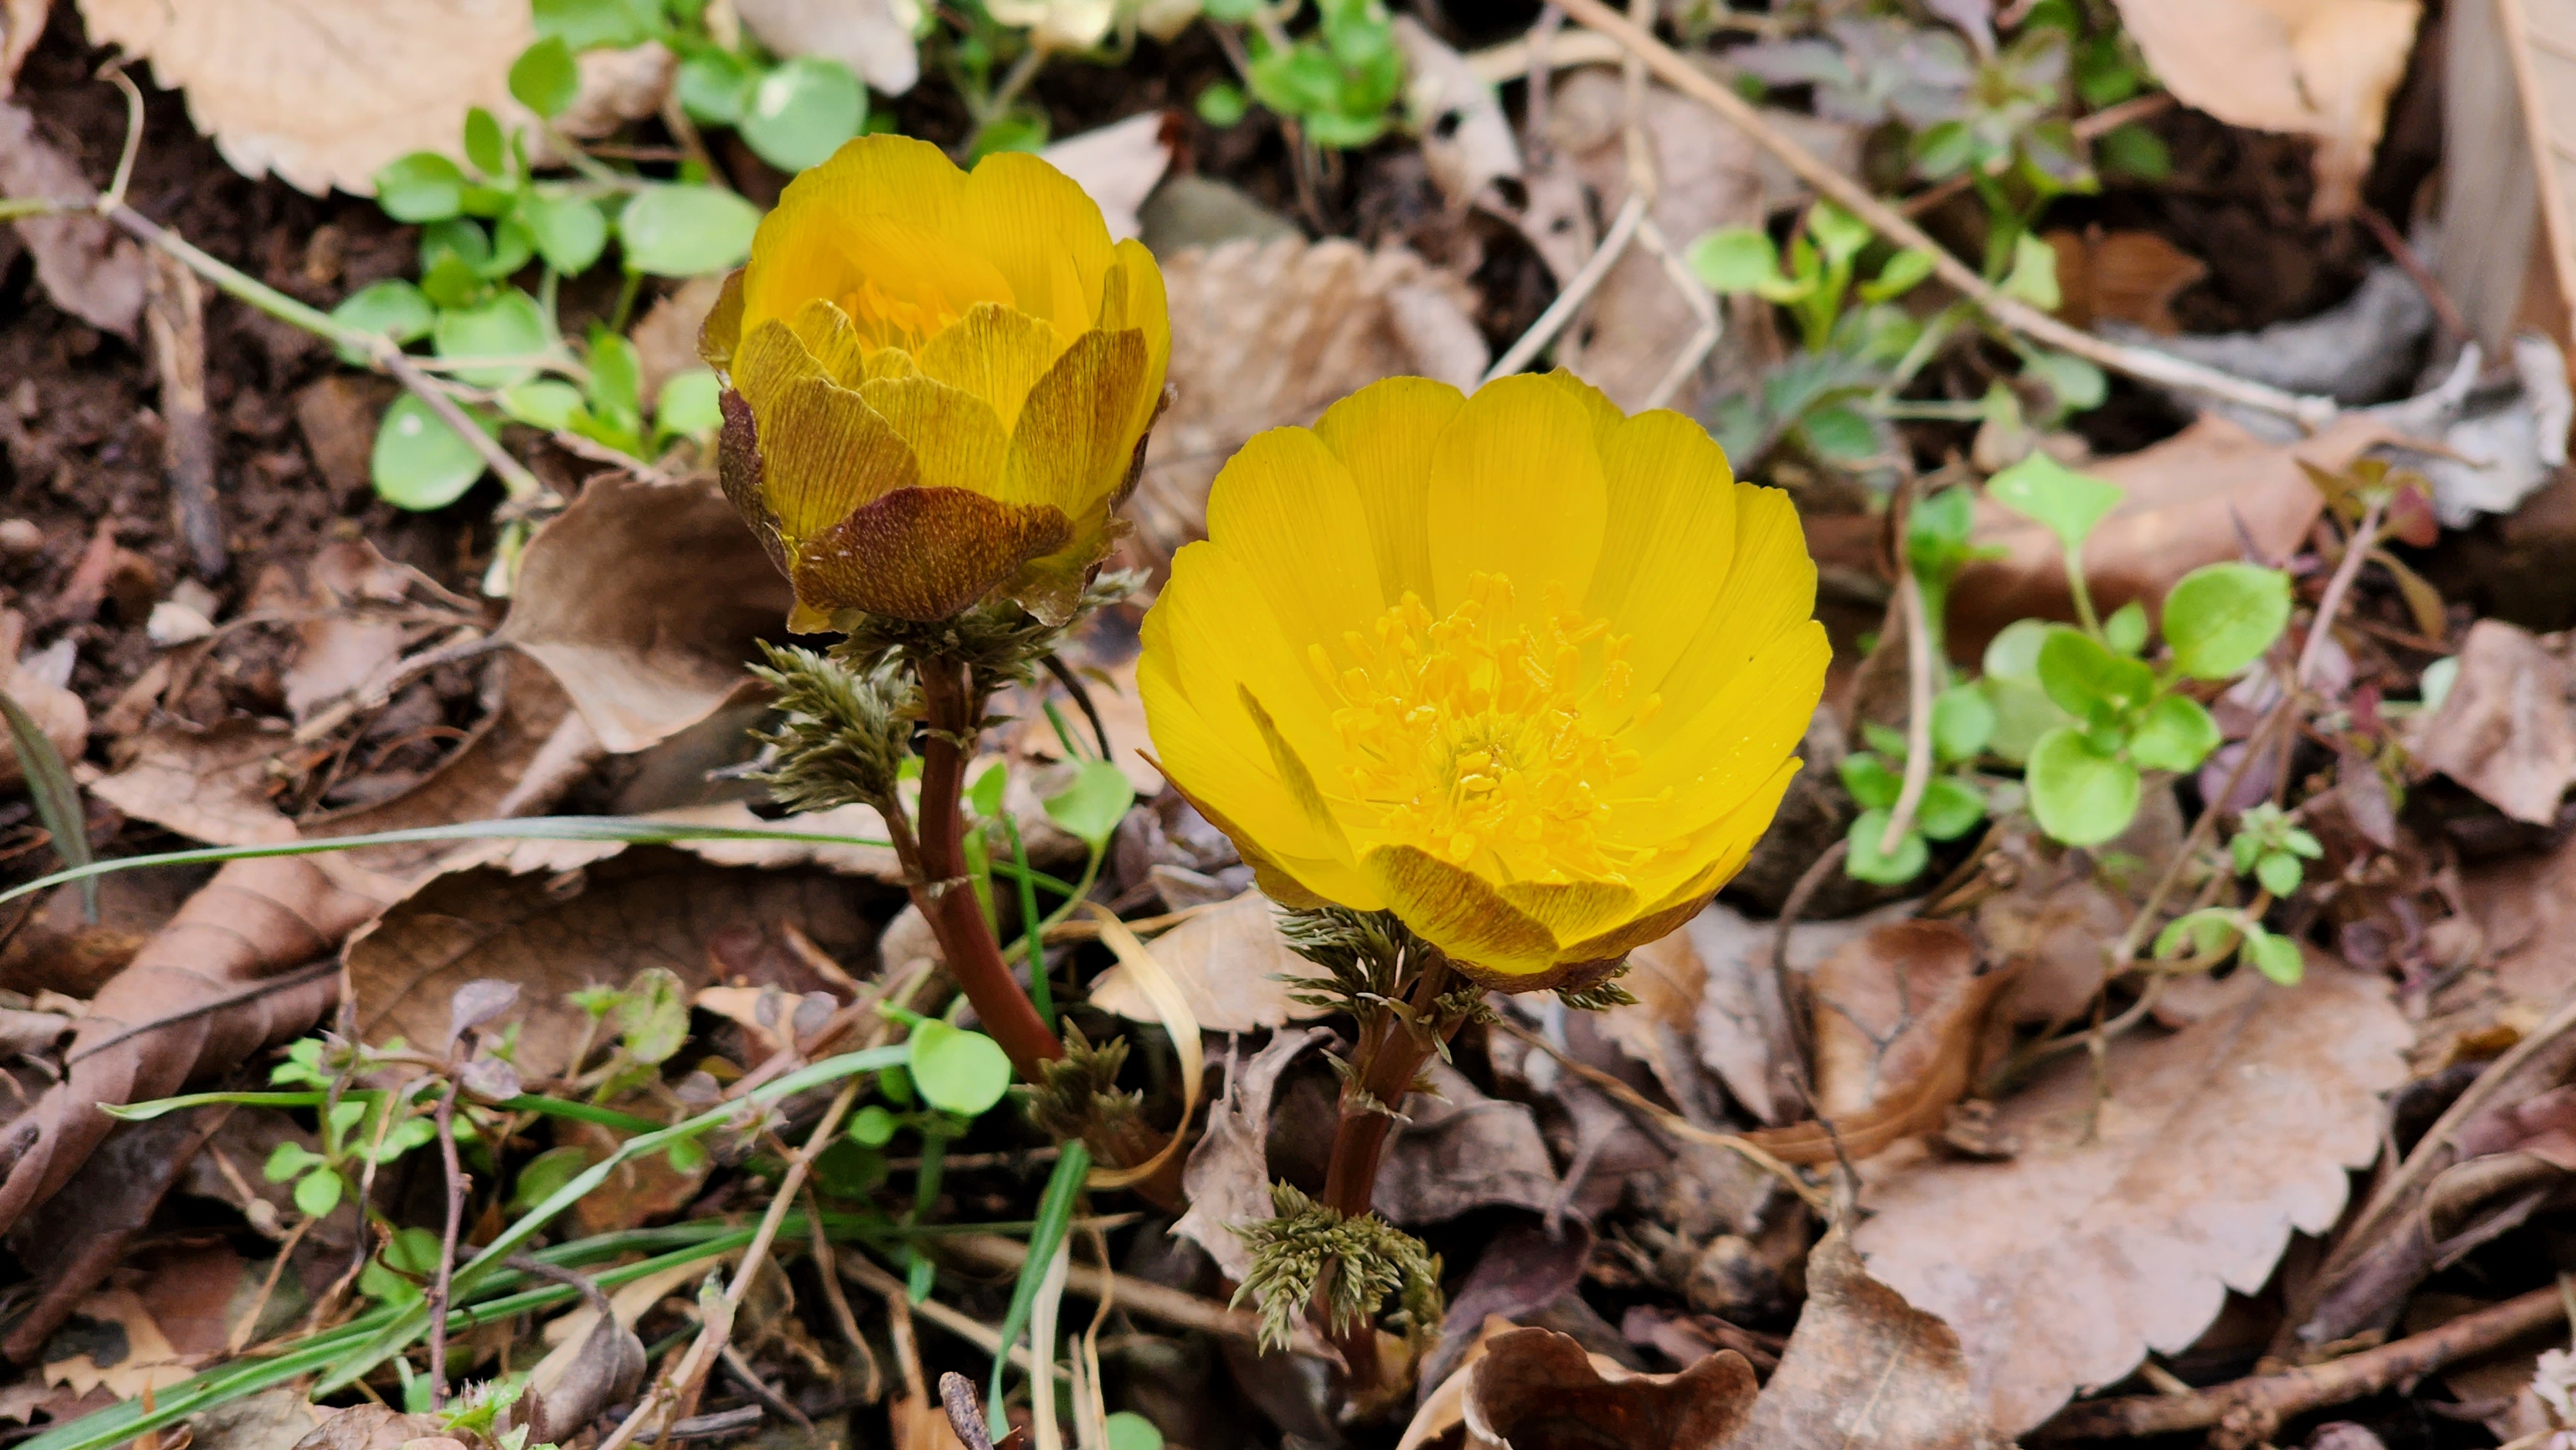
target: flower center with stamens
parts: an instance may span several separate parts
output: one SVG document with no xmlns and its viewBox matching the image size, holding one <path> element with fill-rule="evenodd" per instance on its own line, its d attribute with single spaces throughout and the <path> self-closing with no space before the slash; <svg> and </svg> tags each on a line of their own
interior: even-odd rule
<svg viewBox="0 0 2576 1450">
<path fill-rule="evenodd" d="M 1629 706 L 1633 669 L 1625 657 L 1630 638 L 1609 634 L 1606 621 L 1584 619 L 1552 589 L 1540 624 L 1523 624 L 1513 610 L 1513 585 L 1500 575 L 1478 574 L 1470 578 L 1468 598 L 1438 619 L 1410 592 L 1366 631 L 1345 635 L 1355 665 L 1334 672 L 1317 646 L 1312 658 L 1337 683 L 1342 703 L 1332 717 L 1345 749 L 1345 787 L 1377 812 L 1387 837 L 1461 866 L 1489 853 L 1510 880 L 1616 879 L 1646 853 L 1605 842 L 1612 783 L 1638 770 L 1638 753 L 1619 744 L 1614 730 L 1653 712 L 1654 696 Z"/>
<path fill-rule="evenodd" d="M 851 320 L 855 331 L 871 351 L 890 347 L 917 353 L 925 342 L 963 316 L 968 306 L 955 303 L 935 287 L 921 286 L 910 295 L 901 295 L 880 285 L 875 278 L 866 278 L 854 290 L 838 299 L 843 311 Z"/>
</svg>

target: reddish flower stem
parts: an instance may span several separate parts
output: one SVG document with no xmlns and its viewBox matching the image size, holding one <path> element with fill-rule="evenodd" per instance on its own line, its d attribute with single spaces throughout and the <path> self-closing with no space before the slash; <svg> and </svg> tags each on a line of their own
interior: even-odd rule
<svg viewBox="0 0 2576 1450">
<path fill-rule="evenodd" d="M 1042 1064 L 1062 1057 L 1065 1051 L 1015 979 L 967 881 L 961 796 L 973 740 L 980 727 L 981 700 L 969 684 L 966 665 L 956 659 L 933 656 L 919 661 L 927 727 L 920 792 L 919 863 L 910 891 L 940 944 L 949 969 L 989 1035 L 1005 1050 L 1023 1081 L 1040 1082 Z"/>
</svg>

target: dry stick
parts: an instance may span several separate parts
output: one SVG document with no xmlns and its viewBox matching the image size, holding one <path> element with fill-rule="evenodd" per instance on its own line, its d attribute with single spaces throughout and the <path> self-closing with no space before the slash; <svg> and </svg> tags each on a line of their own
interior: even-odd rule
<svg viewBox="0 0 2576 1450">
<path fill-rule="evenodd" d="M 446 1396 L 446 1323 L 452 1277 L 467 1190 L 454 1131 L 453 1117 L 459 1084 L 452 1078 L 436 1109 L 434 1119 L 447 1191 L 447 1199 L 441 1253 L 428 1298 L 429 1330 L 428 1343 L 430 1403 L 433 1410 L 444 1407 Z"/>
<path fill-rule="evenodd" d="M 2126 1397 L 2072 1406 L 2050 1423 L 2041 1438 L 2055 1440 L 2143 1437 L 2220 1426 L 2227 1443 L 2240 1444 L 2267 1437 L 2272 1427 L 2300 1414 L 2375 1394 L 2457 1361 L 2496 1349 L 2566 1319 L 2567 1307 L 2557 1286 L 2534 1290 L 2412 1336 L 2338 1360 L 2243 1380 L 2202 1393 Z"/>
<path fill-rule="evenodd" d="M 1797 919 L 1832 871 L 1844 862 L 1850 850 L 1847 836 L 1824 851 L 1799 878 L 1784 901 L 1775 933 L 1772 965 L 1775 986 L 1792 1038 L 1789 1068 L 1803 1107 L 1825 1133 L 1837 1161 L 1839 1187 L 1846 1198 L 1855 1199 L 1860 1181 L 1833 1119 L 1823 1111 L 1815 1092 L 1810 1066 L 1814 1051 L 1811 1026 L 1802 1008 L 1802 996 L 1789 962 L 1789 949 Z"/>
<path fill-rule="evenodd" d="M 858 1078 L 846 1082 L 802 1148 L 789 1159 L 785 1173 L 725 1295 L 723 1314 L 708 1316 L 679 1367 L 659 1381 L 598 1450 L 619 1450 L 635 1439 L 655 1410 L 668 1406 L 676 1410 L 673 1421 L 687 1418 L 707 1377 L 728 1342 L 731 1325 L 767 1257 L 790 1205 L 795 1202 L 813 1161 L 834 1139 L 840 1122 L 854 1102 L 862 1084 Z"/>
<path fill-rule="evenodd" d="M 1921 250 L 1931 257 L 1934 275 L 1979 306 L 1993 321 L 2035 340 L 2128 376 L 2197 393 L 2318 426 L 2335 416 L 2338 406 L 2329 398 L 2303 397 L 2151 350 L 2121 346 L 2079 330 L 2003 293 L 1894 209 L 1763 119 L 1755 107 L 1599 0 L 1557 0 L 1570 17 L 1614 39 L 1641 58 L 1662 82 L 1716 111 L 1810 186 L 1893 243 Z"/>
<path fill-rule="evenodd" d="M 883 1396 L 883 1373 L 872 1347 L 859 1327 L 841 1285 L 834 1252 L 825 1229 L 822 1210 L 810 1185 L 804 1192 L 811 1240 L 810 1249 L 819 1270 L 825 1297 L 835 1322 L 845 1339 L 859 1354 L 866 1364 L 867 1384 L 863 1399 L 872 1404 Z"/>
<path fill-rule="evenodd" d="M 1647 201 L 1642 191 L 1633 189 L 1600 243 L 1545 311 L 1490 368 L 1484 378 L 1486 383 L 1518 372 L 1550 342 L 1599 285 L 1630 244 L 1645 216 Z"/>
<path fill-rule="evenodd" d="M 195 274 L 166 253 L 153 256 L 147 296 L 146 316 L 165 430 L 163 461 L 175 524 L 192 566 L 201 579 L 214 580 L 227 573 L 229 562 L 222 515 L 216 492 L 216 448 L 209 418 L 202 294 Z"/>
<path fill-rule="evenodd" d="M 841 1259 L 840 1272 L 854 1282 L 886 1298 L 889 1308 L 891 1335 L 914 1388 L 913 1394 L 920 1395 L 917 1350 L 911 1348 L 911 1316 L 916 1314 L 993 1356 L 1004 1349 L 999 1331 L 933 1298 L 911 1304 L 907 1287 L 864 1256 L 854 1255 Z M 1025 1341 L 1008 1345 L 1011 1364 L 1027 1373 L 1034 1364 Z"/>
<path fill-rule="evenodd" d="M 2362 519 L 2347 539 L 2345 553 L 2319 600 L 2314 620 L 2297 662 L 2293 687 L 2303 689 L 2313 684 L 2325 641 L 2331 636 L 2333 622 L 2346 593 L 2350 590 L 2375 540 L 2385 501 L 2375 498 L 2366 507 Z"/>
<path fill-rule="evenodd" d="M 1897 602 L 1906 628 L 1909 685 L 1908 754 L 1900 791 L 1877 847 L 1881 858 L 1892 856 L 1911 827 L 1928 785 L 1933 763 L 1931 735 L 1936 668 L 1931 630 L 1921 588 L 1911 563 L 1904 558 L 1900 534 L 1897 588 Z"/>
<path fill-rule="evenodd" d="M 1078 1264 L 1067 1269 L 1066 1290 L 1099 1303 L 1113 1299 L 1120 1308 L 1173 1325 L 1250 1345 L 1259 1343 L 1260 1319 L 1257 1314 L 1172 1288 Z M 1016 1271 L 1029 1258 L 1025 1244 L 1002 1236 L 974 1234 L 943 1237 L 938 1244 L 941 1251 L 986 1267 Z M 1291 1350 L 1321 1358 L 1331 1352 L 1302 1324 Z"/>
</svg>

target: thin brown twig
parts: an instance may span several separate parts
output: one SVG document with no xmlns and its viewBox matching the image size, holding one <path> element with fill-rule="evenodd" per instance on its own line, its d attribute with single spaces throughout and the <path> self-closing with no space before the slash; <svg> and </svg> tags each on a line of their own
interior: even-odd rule
<svg viewBox="0 0 2576 1450">
<path fill-rule="evenodd" d="M 2565 1320 L 2566 1306 L 2557 1286 L 2541 1288 L 2452 1320 L 2433 1329 L 2333 1361 L 2238 1381 L 2215 1389 L 2188 1394 L 2132 1396 L 2072 1406 L 2052 1421 L 2039 1437 L 2050 1441 L 2141 1437 L 2218 1427 L 2212 1443 L 2240 1447 L 2267 1439 L 2282 1422 L 2308 1412 L 2375 1394 L 2457 1361 L 2493 1350 Z"/>
<path fill-rule="evenodd" d="M 2324 642 L 2330 637 L 2335 617 L 2376 540 L 2385 500 L 2375 497 L 2365 506 L 2364 515 L 2347 539 L 2344 554 L 2321 596 L 2309 632 L 2297 661 L 2293 684 L 2296 690 L 2313 686 Z"/>
<path fill-rule="evenodd" d="M 434 1121 L 446 1187 L 446 1208 L 440 1256 L 428 1297 L 428 1371 L 431 1409 L 443 1408 L 446 1400 L 446 1323 L 452 1278 L 468 1187 L 461 1165 L 454 1129 L 454 1110 L 459 1089 L 459 1083 L 451 1077 L 435 1111 Z"/>
<path fill-rule="evenodd" d="M 1258 1344 L 1260 1332 L 1259 1315 L 1179 1290 L 1076 1263 L 1068 1269 L 1065 1286 L 1068 1291 L 1099 1303 L 1110 1298 L 1130 1312 L 1165 1323 L 1248 1344 Z M 1024 1243 L 998 1235 L 973 1234 L 941 1237 L 939 1250 L 984 1267 L 1016 1272 L 1026 1261 L 1029 1253 Z M 1306 1325 L 1300 1325 L 1292 1351 L 1327 1359 L 1331 1353 Z"/>
<path fill-rule="evenodd" d="M 844 1339 L 857 1351 L 866 1366 L 867 1383 L 862 1398 L 870 1404 L 882 1398 L 884 1390 L 883 1372 L 872 1347 L 858 1325 L 841 1284 L 834 1251 L 825 1230 L 823 1214 L 810 1185 L 804 1193 L 810 1233 L 810 1250 L 817 1266 L 827 1305 Z"/>
<path fill-rule="evenodd" d="M 1897 245 L 1921 250 L 1932 259 L 1934 275 L 1975 304 L 1999 325 L 2118 373 L 2295 419 L 2306 426 L 2321 426 L 2339 409 L 2331 398 L 2298 396 L 2153 350 L 2123 346 L 2082 331 L 2006 295 L 1854 179 L 1831 166 L 1764 119 L 1750 102 L 1599 0 L 1558 0 L 1569 16 L 1637 53 L 1662 82 L 1714 110 L 1822 195 Z"/>
<path fill-rule="evenodd" d="M 1484 378 L 1487 383 L 1519 371 L 1553 339 L 1602 282 L 1633 239 L 1646 214 L 1647 200 L 1644 191 L 1633 189 L 1600 242 L 1550 305 L 1489 369 Z"/>
</svg>

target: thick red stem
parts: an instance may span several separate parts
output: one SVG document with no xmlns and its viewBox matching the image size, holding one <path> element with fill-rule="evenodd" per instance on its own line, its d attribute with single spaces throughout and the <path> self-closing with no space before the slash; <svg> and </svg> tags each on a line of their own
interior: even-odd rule
<svg viewBox="0 0 2576 1450">
<path fill-rule="evenodd" d="M 1371 1212 L 1374 1183 L 1394 1119 L 1419 1075 L 1457 1022 L 1439 1022 L 1437 1030 L 1412 1025 L 1392 1011 L 1381 1011 L 1363 1028 L 1350 1079 L 1344 1085 L 1322 1199 L 1325 1206 L 1349 1218 Z M 1383 1379 L 1373 1319 L 1338 1328 L 1327 1323 L 1327 1333 L 1349 1368 L 1355 1398 L 1365 1398 Z M 1417 1021 L 1432 1022 L 1431 1008 L 1446 987 L 1450 969 L 1437 959 L 1418 976 L 1407 998 Z"/>
</svg>

